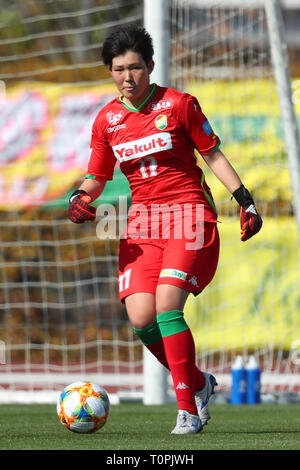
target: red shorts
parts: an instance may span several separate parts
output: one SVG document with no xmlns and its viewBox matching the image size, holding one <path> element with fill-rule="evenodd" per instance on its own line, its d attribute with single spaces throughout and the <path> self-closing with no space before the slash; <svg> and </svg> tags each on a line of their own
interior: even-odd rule
<svg viewBox="0 0 300 470">
<path fill-rule="evenodd" d="M 145 292 L 155 294 L 157 286 L 161 284 L 169 284 L 180 287 L 197 296 L 212 280 L 216 271 L 219 257 L 219 235 L 216 223 L 204 223 L 203 240 L 200 248 L 191 249 L 186 239 L 168 239 L 162 240 L 142 239 L 121 239 L 119 254 L 119 292 L 120 298 L 123 303 L 129 294 Z"/>
</svg>

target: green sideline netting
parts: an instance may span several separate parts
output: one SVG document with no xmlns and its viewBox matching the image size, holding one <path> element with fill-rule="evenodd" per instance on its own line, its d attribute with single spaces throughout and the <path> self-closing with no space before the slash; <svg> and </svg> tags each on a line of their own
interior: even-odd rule
<svg viewBox="0 0 300 470">
<path fill-rule="evenodd" d="M 120 197 L 126 197 L 129 201 L 131 198 L 131 196 L 129 184 L 126 178 L 120 170 L 115 170 L 113 181 L 108 181 L 102 194 L 97 200 L 93 202 L 93 205 L 98 205 L 102 203 L 114 205 L 118 203 Z M 67 208 L 70 195 L 72 194 L 74 190 L 78 188 L 78 186 L 74 186 L 71 191 L 68 191 L 64 196 L 52 201 L 47 202 L 43 205 L 43 209 L 60 209 Z"/>
</svg>

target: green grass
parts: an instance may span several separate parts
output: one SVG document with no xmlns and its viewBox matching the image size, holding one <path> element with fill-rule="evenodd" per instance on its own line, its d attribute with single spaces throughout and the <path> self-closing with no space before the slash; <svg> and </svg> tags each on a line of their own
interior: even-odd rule
<svg viewBox="0 0 300 470">
<path fill-rule="evenodd" d="M 251 406 L 215 405 L 210 406 L 212 418 L 209 423 L 200 434 L 183 436 L 171 435 L 170 432 L 174 426 L 177 412 L 175 405 L 152 406 L 144 406 L 139 403 L 124 404 L 112 406 L 110 419 L 102 429 L 95 434 L 87 435 L 76 434 L 69 431 L 61 425 L 57 417 L 55 405 L 0 405 L 0 450 L 110 450 L 269 450 L 300 450 L 300 405 L 255 405 Z"/>
</svg>

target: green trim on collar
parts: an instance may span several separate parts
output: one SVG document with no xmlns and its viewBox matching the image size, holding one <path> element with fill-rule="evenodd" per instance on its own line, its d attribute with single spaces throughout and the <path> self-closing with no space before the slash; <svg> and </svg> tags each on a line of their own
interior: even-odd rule
<svg viewBox="0 0 300 470">
<path fill-rule="evenodd" d="M 156 90 L 156 84 L 154 83 L 152 87 L 152 89 L 149 95 L 145 100 L 138 108 L 135 108 L 129 107 L 122 99 L 121 100 L 122 96 L 119 97 L 119 102 L 123 104 L 127 109 L 133 112 L 139 112 L 152 98 Z"/>
</svg>

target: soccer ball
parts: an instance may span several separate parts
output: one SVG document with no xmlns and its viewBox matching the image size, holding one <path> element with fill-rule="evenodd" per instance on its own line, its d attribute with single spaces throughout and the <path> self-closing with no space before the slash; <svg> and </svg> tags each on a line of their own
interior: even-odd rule
<svg viewBox="0 0 300 470">
<path fill-rule="evenodd" d="M 57 413 L 60 421 L 68 430 L 78 433 L 94 433 L 104 426 L 110 414 L 110 402 L 106 391 L 100 386 L 94 383 L 81 381 L 73 383 L 66 387 L 59 396 L 57 403 Z"/>
</svg>

